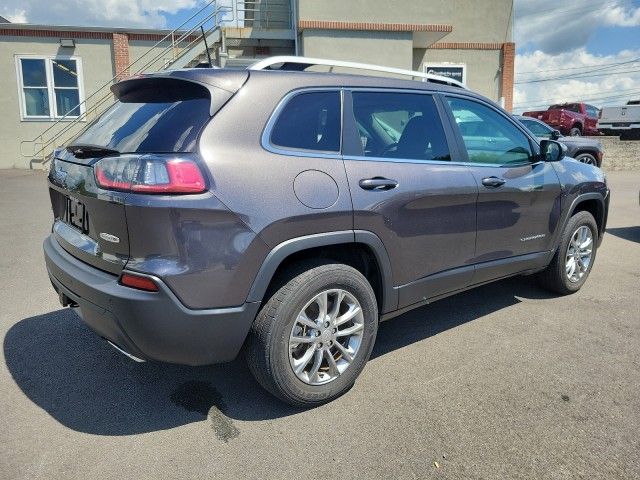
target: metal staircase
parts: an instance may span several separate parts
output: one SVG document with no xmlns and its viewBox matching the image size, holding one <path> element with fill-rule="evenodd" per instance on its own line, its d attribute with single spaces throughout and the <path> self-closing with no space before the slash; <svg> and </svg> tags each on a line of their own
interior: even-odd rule
<svg viewBox="0 0 640 480">
<path fill-rule="evenodd" d="M 53 123 L 34 139 L 21 142 L 20 148 L 22 156 L 29 161 L 32 169 L 35 163 L 46 167 L 51 152 L 58 146 L 66 144 L 80 132 L 88 122 L 96 118 L 116 101 L 110 90 L 112 84 L 125 77 L 143 73 L 196 66 L 209 61 L 205 44 L 209 46 L 209 54 L 214 65 L 231 68 L 243 68 L 261 58 L 270 56 L 269 45 L 292 49 L 294 37 L 291 0 L 233 0 L 220 5 L 218 0 L 210 0 L 199 10 L 155 44 L 139 58 L 128 65 L 125 70 L 107 81 L 64 116 Z"/>
</svg>

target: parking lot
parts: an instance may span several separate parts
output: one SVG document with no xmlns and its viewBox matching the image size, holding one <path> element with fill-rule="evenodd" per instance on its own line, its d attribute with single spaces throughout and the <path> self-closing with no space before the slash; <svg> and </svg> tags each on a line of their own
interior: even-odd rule
<svg viewBox="0 0 640 480">
<path fill-rule="evenodd" d="M 0 221 L 3 244 L 0 259 L 0 332 L 4 340 L 0 370 L 0 478 L 438 478 L 640 478 L 640 207 L 638 203 L 640 171 L 608 173 L 612 194 L 608 231 L 587 285 L 575 295 L 559 298 L 546 293 L 527 278 L 510 279 L 434 303 L 382 324 L 373 356 L 353 390 L 331 404 L 305 411 L 284 406 L 259 388 L 241 359 L 226 365 L 194 368 L 130 361 L 88 330 L 70 310 L 61 308 L 46 275 L 40 246 L 51 225 L 49 202 L 43 172 L 0 170 Z"/>
</svg>

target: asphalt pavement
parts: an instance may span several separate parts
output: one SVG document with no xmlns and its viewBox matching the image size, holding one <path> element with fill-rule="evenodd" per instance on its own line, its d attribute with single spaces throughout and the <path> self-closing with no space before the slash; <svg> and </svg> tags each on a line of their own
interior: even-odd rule
<svg viewBox="0 0 640 480">
<path fill-rule="evenodd" d="M 86 328 L 71 310 L 61 308 L 46 275 L 40 244 L 50 230 L 51 214 L 43 172 L 0 170 L 0 334 L 3 339 L 0 367 L 0 479 L 19 479 L 275 478 L 456 478 L 535 479 L 591 478 L 622 479 L 640 478 L 640 212 L 638 201 L 640 172 L 610 172 L 612 196 L 608 230 L 588 282 L 578 294 L 558 298 L 538 288 L 530 278 L 517 278 L 488 285 L 432 304 L 382 324 L 373 356 L 357 383 L 346 395 L 330 404 L 309 411 L 294 409 L 277 402 L 256 384 L 242 360 L 219 366 L 192 368 L 153 363 L 137 364 L 116 351 Z"/>
</svg>

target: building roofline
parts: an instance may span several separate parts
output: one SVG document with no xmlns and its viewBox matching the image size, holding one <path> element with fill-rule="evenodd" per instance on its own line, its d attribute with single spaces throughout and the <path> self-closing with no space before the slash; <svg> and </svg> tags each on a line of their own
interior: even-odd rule
<svg viewBox="0 0 640 480">
<path fill-rule="evenodd" d="M 170 29 L 158 29 L 138 28 L 116 27 L 86 26 L 62 25 L 48 25 L 40 24 L 18 23 L 2 23 L 0 29 L 5 30 L 17 30 L 21 31 L 26 30 L 34 31 L 85 32 L 92 32 L 111 33 L 115 32 L 122 33 L 161 34 L 168 34 L 173 31 Z"/>
<path fill-rule="evenodd" d="M 313 29 L 336 30 L 382 31 L 397 32 L 434 32 L 451 33 L 453 30 L 453 26 L 448 24 L 431 24 L 372 22 L 359 22 L 320 20 L 303 19 L 298 22 L 298 30 Z"/>
</svg>

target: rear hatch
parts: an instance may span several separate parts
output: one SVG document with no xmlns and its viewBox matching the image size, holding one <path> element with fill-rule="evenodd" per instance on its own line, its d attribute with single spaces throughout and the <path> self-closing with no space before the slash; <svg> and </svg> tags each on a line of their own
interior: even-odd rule
<svg viewBox="0 0 640 480">
<path fill-rule="evenodd" d="M 612 126 L 628 126 L 632 123 L 640 123 L 640 105 L 626 105 L 628 106 L 614 107 L 606 107 L 602 108 L 599 121 L 600 123 L 615 124 Z"/>
<path fill-rule="evenodd" d="M 214 85 L 216 81 L 204 83 L 205 72 L 197 72 L 198 81 L 181 77 L 187 72 L 177 72 L 171 75 L 138 77 L 120 82 L 111 88 L 119 100 L 65 147 L 54 151 L 49 177 L 49 189 L 54 217 L 53 234 L 60 245 L 73 256 L 97 268 L 115 274 L 121 273 L 129 258 L 129 242 L 125 205 L 130 192 L 165 195 L 180 195 L 200 192 L 206 189 L 207 180 L 196 153 L 199 134 L 215 112 L 221 108 L 246 79 L 246 72 L 233 72 L 231 80 L 225 78 L 225 89 Z"/>
</svg>

